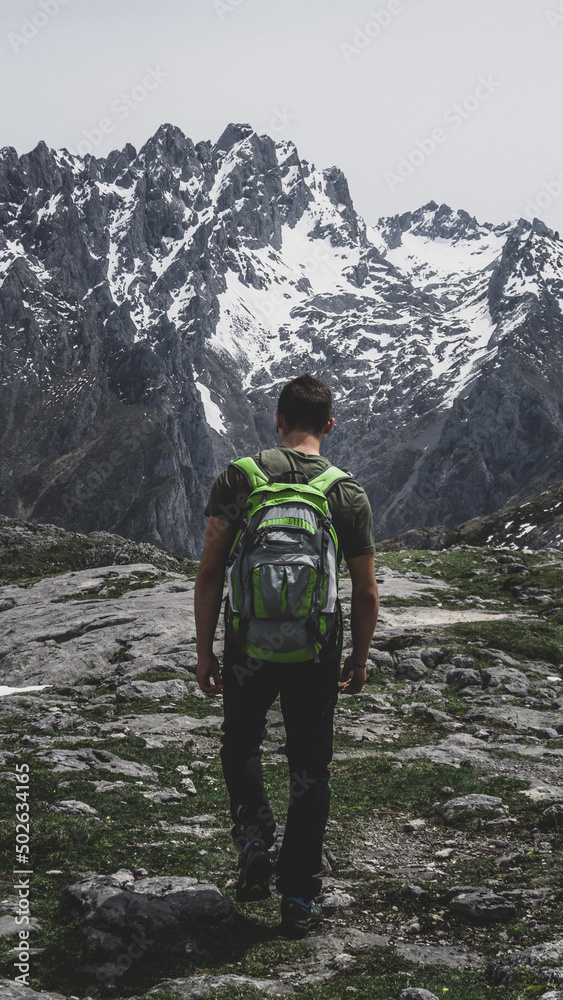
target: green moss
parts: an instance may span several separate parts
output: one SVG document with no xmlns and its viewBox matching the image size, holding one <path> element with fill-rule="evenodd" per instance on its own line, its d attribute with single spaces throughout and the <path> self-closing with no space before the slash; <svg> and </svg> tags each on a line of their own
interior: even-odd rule
<svg viewBox="0 0 563 1000">
<path fill-rule="evenodd" d="M 113 653 L 109 659 L 109 664 L 116 664 L 124 661 L 126 657 L 127 652 L 131 649 L 131 643 L 124 643 L 119 646 L 115 653 Z"/>
<path fill-rule="evenodd" d="M 501 650 L 517 658 L 545 661 L 557 665 L 563 664 L 563 627 L 549 622 L 536 619 L 528 619 L 510 620 L 506 619 L 493 621 L 456 624 L 448 627 L 447 632 L 467 642 L 481 639 L 493 648 Z"/>
<path fill-rule="evenodd" d="M 38 525 L 8 519 L 7 524 L 0 523 L 0 529 L 4 528 L 7 538 L 11 529 L 17 544 L 10 544 L 9 540 L 0 550 L 0 580 L 9 583 L 32 583 L 44 577 L 69 572 L 112 565 L 122 555 L 131 563 L 147 563 L 147 552 L 134 542 L 116 535 L 110 535 L 105 539 L 97 539 L 90 536 L 70 533 L 60 538 L 54 538 L 50 526 Z M 161 569 L 179 573 L 191 580 L 196 576 L 198 563 L 154 547 L 150 554 L 150 562 Z"/>
</svg>

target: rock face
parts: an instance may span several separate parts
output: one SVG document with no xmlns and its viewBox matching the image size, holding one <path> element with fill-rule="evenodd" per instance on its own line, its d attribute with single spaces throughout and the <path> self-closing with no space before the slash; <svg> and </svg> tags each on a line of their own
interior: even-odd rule
<svg viewBox="0 0 563 1000">
<path fill-rule="evenodd" d="M 0 511 L 78 531 L 108 530 L 189 556 L 201 551 L 205 500 L 215 473 L 232 457 L 275 443 L 271 414 L 281 383 L 310 368 L 332 385 L 339 417 L 326 454 L 349 467 L 365 484 L 374 510 L 378 538 L 442 523 L 449 527 L 549 485 L 563 473 L 561 398 L 561 241 L 539 222 L 492 226 L 434 203 L 368 228 L 355 212 L 345 177 L 335 168 L 321 171 L 300 159 L 294 144 L 256 135 L 248 125 L 230 125 L 216 143 L 194 142 L 171 125 L 163 125 L 138 153 L 130 144 L 104 159 L 80 158 L 40 145 L 20 158 L 13 148 L 0 150 L 0 442 Z"/>
</svg>

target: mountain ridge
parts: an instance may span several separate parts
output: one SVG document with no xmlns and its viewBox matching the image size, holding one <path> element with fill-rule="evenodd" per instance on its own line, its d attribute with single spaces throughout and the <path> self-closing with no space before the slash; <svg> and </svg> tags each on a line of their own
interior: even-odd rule
<svg viewBox="0 0 563 1000">
<path fill-rule="evenodd" d="M 300 158 L 293 143 L 257 135 L 249 125 L 231 124 L 216 142 L 193 142 L 173 125 L 162 125 L 138 152 L 129 144 L 103 158 L 73 156 L 42 144 L 20 158 L 11 148 L 0 150 L 0 448 L 0 510 L 7 515 L 56 523 L 72 531 L 107 530 L 190 556 L 201 550 L 206 496 L 216 472 L 234 457 L 275 443 L 272 415 L 279 386 L 302 370 L 312 370 L 331 385 L 338 422 L 324 449 L 329 459 L 349 466 L 365 485 L 374 511 L 378 539 L 441 522 L 450 527 L 547 486 L 563 474 L 561 354 L 563 279 L 563 244 L 539 220 L 494 226 L 435 202 L 369 227 L 356 213 L 345 176 L 335 167 L 321 171 Z"/>
</svg>

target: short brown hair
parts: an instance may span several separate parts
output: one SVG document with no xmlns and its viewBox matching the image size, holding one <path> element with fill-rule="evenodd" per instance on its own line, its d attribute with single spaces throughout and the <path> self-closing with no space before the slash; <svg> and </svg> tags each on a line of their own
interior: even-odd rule
<svg viewBox="0 0 563 1000">
<path fill-rule="evenodd" d="M 304 373 L 291 381 L 284 386 L 280 394 L 277 407 L 279 413 L 284 419 L 290 431 L 295 430 L 305 431 L 320 437 L 332 413 L 332 395 L 329 388 L 319 379 L 308 373 Z"/>
</svg>

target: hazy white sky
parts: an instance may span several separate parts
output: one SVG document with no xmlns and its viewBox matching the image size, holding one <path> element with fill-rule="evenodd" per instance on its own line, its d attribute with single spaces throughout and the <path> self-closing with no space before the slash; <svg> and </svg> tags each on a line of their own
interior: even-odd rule
<svg viewBox="0 0 563 1000">
<path fill-rule="evenodd" d="M 27 153 L 41 138 L 51 146 L 104 155 L 130 141 L 139 148 L 163 121 L 175 124 L 194 140 L 216 140 L 228 122 L 249 122 L 258 132 L 295 141 L 301 156 L 321 167 L 336 164 L 346 173 L 356 208 L 371 225 L 381 216 L 413 210 L 431 199 L 467 210 L 481 221 L 500 222 L 534 213 L 563 234 L 563 144 L 561 137 L 563 90 L 563 0 L 310 0 L 0 0 L 0 71 L 3 97 L 0 143 Z"/>
</svg>

